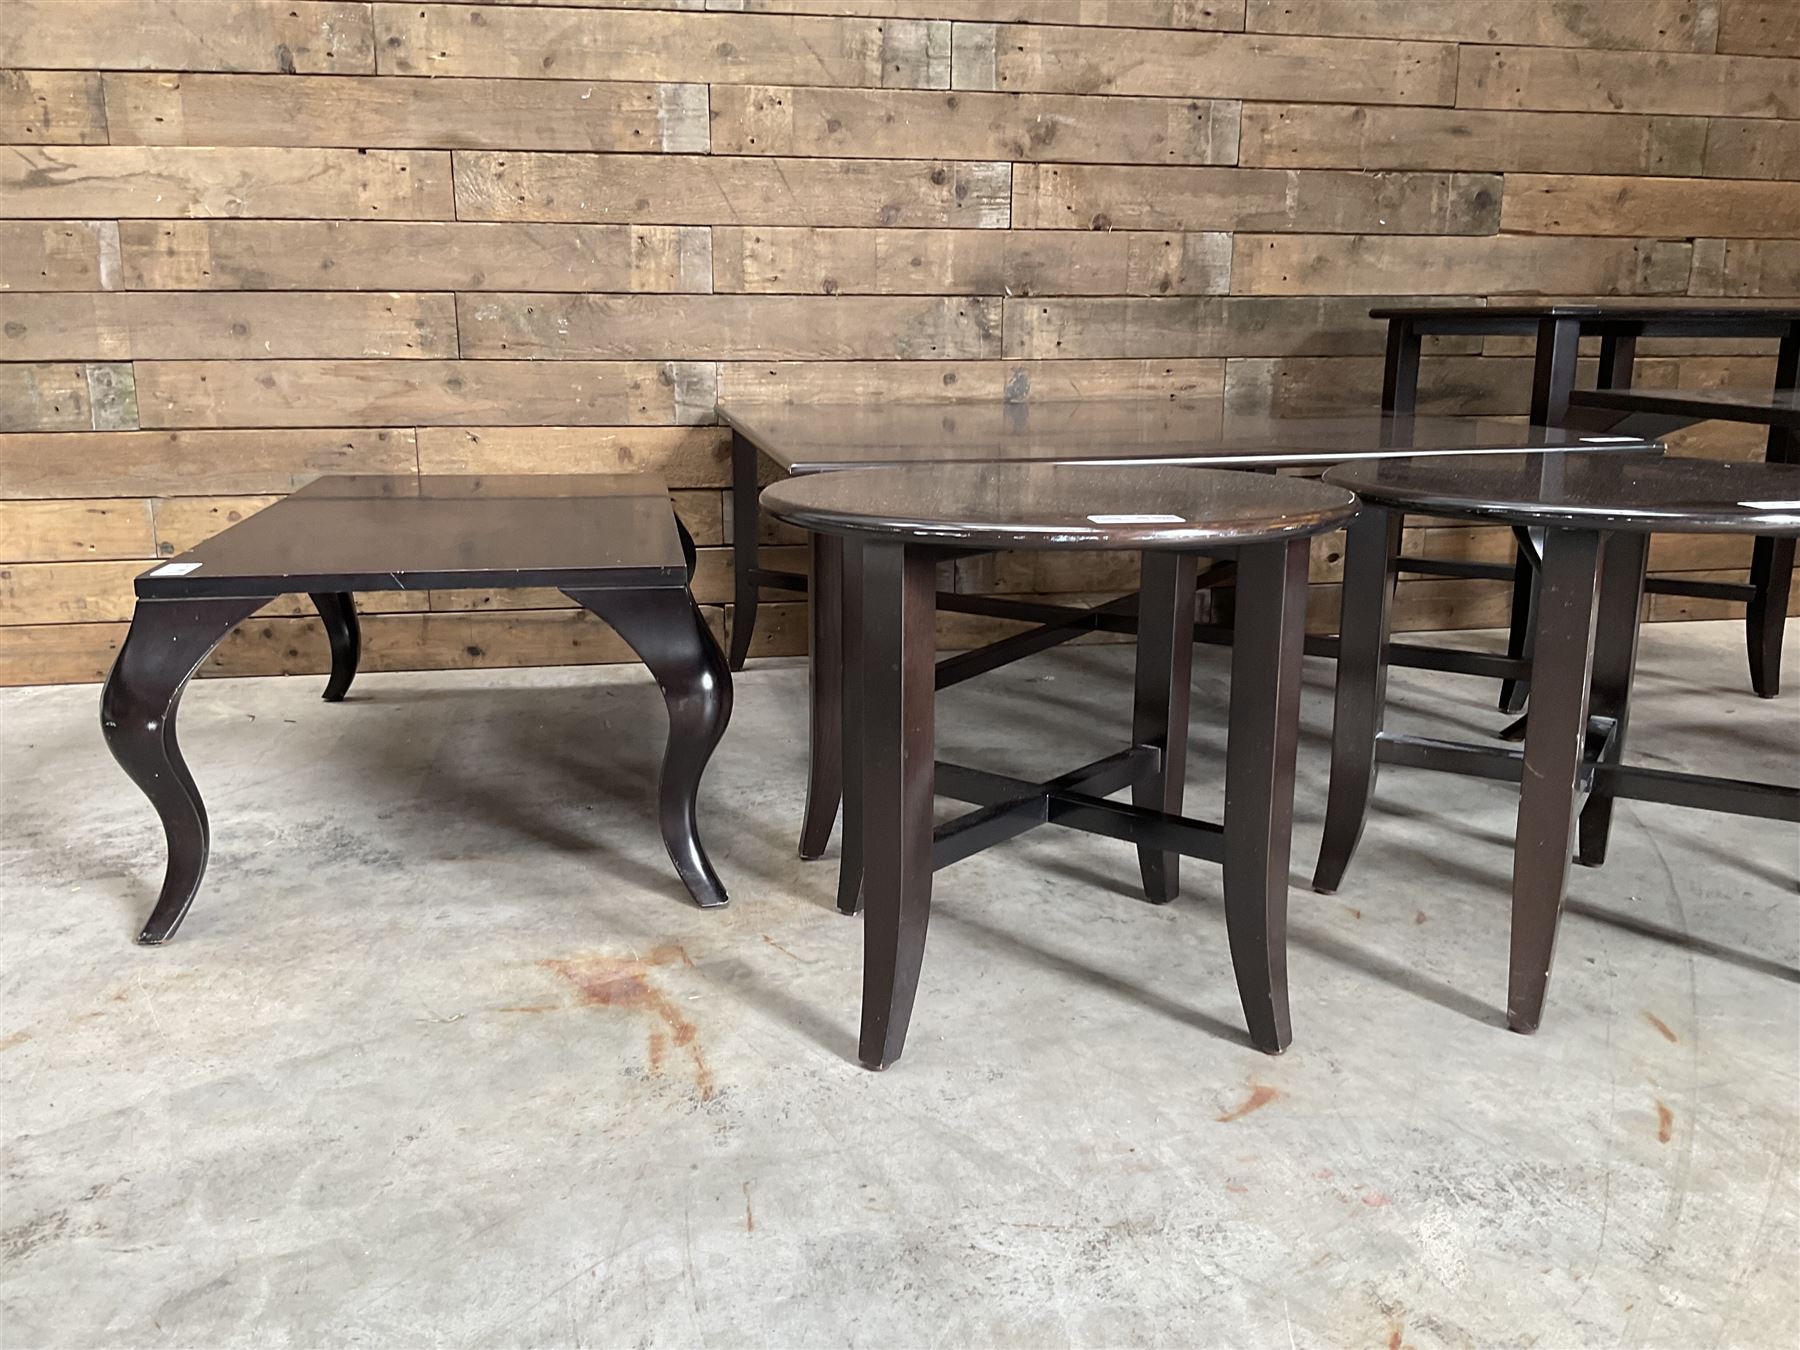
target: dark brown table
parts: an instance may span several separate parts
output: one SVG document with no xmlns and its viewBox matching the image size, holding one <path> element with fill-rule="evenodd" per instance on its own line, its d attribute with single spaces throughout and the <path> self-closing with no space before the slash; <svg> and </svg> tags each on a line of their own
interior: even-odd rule
<svg viewBox="0 0 1800 1350">
<path fill-rule="evenodd" d="M 1375 308 L 1370 315 L 1389 322 L 1382 406 L 1387 413 L 1406 413 L 1416 408 L 1418 372 L 1423 338 L 1435 335 L 1528 336 L 1536 339 L 1534 378 L 1528 414 L 1533 423 L 1578 425 L 1658 436 L 1702 420 L 1730 420 L 1770 426 L 1765 460 L 1775 463 L 1800 463 L 1800 433 L 1783 413 L 1800 381 L 1800 307 L 1639 302 L 1547 303 Z M 1632 389 L 1637 341 L 1659 337 L 1774 339 L 1779 345 L 1772 400 L 1764 392 L 1654 391 Z M 1747 605 L 1746 637 L 1752 686 L 1760 697 L 1775 697 L 1794 555 L 1792 540 L 1758 539 L 1747 583 L 1694 581 L 1679 577 L 1648 577 L 1650 593 L 1742 601 Z M 1517 562 L 1510 571 L 1515 587 L 1509 655 L 1528 657 L 1537 555 L 1531 540 L 1522 540 Z M 1579 342 L 1585 336 L 1601 339 L 1596 390 L 1576 389 Z M 1528 682 L 1510 680 L 1501 687 L 1501 708 L 1516 712 L 1524 706 Z M 1659 416 L 1626 424 L 1620 418 L 1639 411 Z M 1506 578 L 1509 569 L 1487 565 L 1487 575 Z"/>
<path fill-rule="evenodd" d="M 1471 418 L 1365 416 L 1281 419 L 1229 416 L 1217 400 L 1180 401 L 1142 397 L 1034 404 L 966 403 L 854 405 L 727 402 L 720 410 L 734 437 L 734 517 L 738 610 L 734 616 L 732 651 L 740 657 L 747 651 L 760 586 L 809 591 L 811 734 L 807 803 L 799 845 L 802 858 L 822 856 L 840 806 L 845 721 L 840 690 L 845 618 L 841 554 L 835 534 L 820 531 L 812 536 L 811 576 L 761 569 L 756 542 L 760 529 L 756 491 L 761 460 L 796 478 L 826 472 L 951 463 L 1091 463 L 1117 469 L 1174 465 L 1316 472 L 1348 460 L 1429 453 L 1483 455 L 1534 447 L 1547 452 L 1577 449 L 1647 450 L 1656 443 L 1625 435 L 1580 432 Z M 1086 609 L 1001 596 L 939 593 L 937 608 L 1035 624 L 1026 631 L 944 661 L 936 669 L 938 688 L 950 686 L 1089 632 L 1137 632 L 1133 595 Z M 1396 642 L 1389 653 L 1393 663 L 1505 680 L 1529 673 L 1523 658 Z M 1401 569 L 1456 574 L 1485 564 L 1403 559 Z M 1230 642 L 1230 625 L 1200 622 L 1193 631 L 1200 642 Z M 1334 655 L 1336 638 L 1306 638 L 1308 654 Z M 1230 576 L 1229 565 L 1209 571 L 1199 583 L 1207 586 Z"/>
<path fill-rule="evenodd" d="M 156 808 L 170 852 L 160 897 L 138 941 L 156 945 L 172 938 L 201 884 L 209 849 L 208 817 L 175 738 L 180 697 L 194 671 L 231 629 L 279 595 L 308 593 L 326 624 L 333 669 L 323 697 L 341 701 L 356 674 L 361 645 L 354 592 L 483 587 L 555 587 L 613 627 L 648 666 L 661 688 L 670 720 L 660 787 L 660 821 L 665 841 L 682 882 L 701 906 L 722 905 L 728 897 L 697 836 L 696 801 L 702 772 L 730 717 L 731 687 L 727 666 L 687 588 L 694 554 L 661 481 L 643 475 L 535 476 L 326 476 L 137 578 L 134 618 L 102 693 L 102 726 L 110 751 Z"/>
<path fill-rule="evenodd" d="M 1229 943 L 1251 1040 L 1264 1051 L 1279 1052 L 1291 1039 L 1286 980 L 1285 921 L 1309 537 L 1341 526 L 1355 507 L 1350 493 L 1303 479 L 1171 466 L 1016 464 L 919 465 L 794 478 L 767 490 L 763 506 L 779 519 L 838 540 L 845 560 L 848 718 L 861 730 L 849 743 L 859 790 L 846 795 L 845 887 L 866 906 L 861 1061 L 883 1069 L 902 1053 L 921 971 L 933 871 L 1041 825 L 1059 824 L 1135 843 L 1147 897 L 1163 903 L 1176 897 L 1179 855 L 1222 862 Z M 1001 549 L 1115 549 L 1142 554 L 1132 746 L 1046 782 L 1035 783 L 934 761 L 936 565 L 946 555 Z M 1232 662 L 1224 820 L 1215 824 L 1182 817 L 1197 558 L 1220 554 L 1235 557 L 1241 592 Z M 934 795 L 970 802 L 976 809 L 933 830 Z M 1106 800 L 1129 786 L 1133 805 Z"/>
<path fill-rule="evenodd" d="M 1532 1031 L 1540 1022 L 1573 848 L 1588 866 L 1605 861 L 1614 799 L 1649 801 L 1800 823 L 1800 789 L 1624 764 L 1648 537 L 1651 532 L 1757 534 L 1791 539 L 1800 534 L 1800 466 L 1732 463 L 1658 456 L 1526 455 L 1470 459 L 1401 459 L 1341 466 L 1325 480 L 1357 492 L 1363 506 L 1349 530 L 1343 596 L 1343 640 L 1337 672 L 1329 799 L 1315 888 L 1336 892 L 1365 826 L 1379 761 L 1521 783 L 1514 861 L 1508 1019 L 1513 1030 Z M 1543 530 L 1542 595 L 1537 609 L 1532 704 L 1522 750 L 1389 734 L 1383 730 L 1387 662 L 1385 654 L 1401 519 L 1406 511 Z"/>
</svg>

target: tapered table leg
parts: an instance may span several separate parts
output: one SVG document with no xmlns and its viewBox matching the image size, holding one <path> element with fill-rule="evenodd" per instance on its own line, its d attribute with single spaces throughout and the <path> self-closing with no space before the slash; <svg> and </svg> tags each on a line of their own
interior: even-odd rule
<svg viewBox="0 0 1800 1350">
<path fill-rule="evenodd" d="M 1603 550 L 1588 716 L 1613 719 L 1616 728 L 1601 763 L 1616 764 L 1622 761 L 1626 741 L 1631 690 L 1638 648 L 1648 535 L 1622 532 L 1607 536 Z M 1578 860 L 1586 866 L 1600 866 L 1605 860 L 1614 805 L 1613 793 L 1597 779 L 1578 820 Z"/>
<path fill-rule="evenodd" d="M 1183 805 L 1189 718 L 1196 584 L 1196 556 L 1148 550 L 1142 556 L 1138 617 L 1133 734 L 1133 744 L 1152 747 L 1158 754 L 1151 772 L 1132 786 L 1135 805 L 1179 815 Z M 1168 903 L 1179 894 L 1179 855 L 1140 846 L 1138 853 L 1145 896 L 1154 903 Z"/>
<path fill-rule="evenodd" d="M 741 670 L 747 657 L 757 617 L 761 589 L 754 575 L 759 568 L 760 516 L 757 449 L 749 440 L 734 431 L 732 441 L 732 474 L 734 602 L 730 640 L 730 670 Z"/>
<path fill-rule="evenodd" d="M 664 841 L 680 878 L 700 907 L 725 905 L 728 896 L 702 845 L 697 826 L 697 801 L 702 774 L 729 722 L 733 689 L 727 664 L 687 589 L 660 589 L 565 590 L 570 597 L 605 621 L 629 644 L 653 675 L 666 701 L 669 729 L 659 786 L 659 816 Z"/>
<path fill-rule="evenodd" d="M 841 548 L 841 675 L 842 729 L 839 739 L 841 759 L 842 823 L 837 900 L 838 912 L 851 916 L 861 910 L 864 869 L 863 764 L 863 587 L 862 544 L 854 539 L 844 539 Z"/>
<path fill-rule="evenodd" d="M 164 943 L 176 933 L 202 881 L 209 852 L 209 826 L 203 803 L 180 751 L 176 735 L 176 718 L 182 693 L 195 670 L 232 628 L 274 597 L 138 601 L 130 628 L 103 689 L 101 715 L 103 735 L 114 758 L 155 807 L 164 830 L 169 853 L 163 884 L 153 912 L 137 940 L 146 946 Z"/>
<path fill-rule="evenodd" d="M 936 571 L 929 553 L 897 542 L 864 542 L 861 547 L 861 752 L 865 927 L 864 983 L 859 1057 L 865 1066 L 881 1070 L 901 1055 L 918 985 L 930 908 L 933 824 Z"/>
<path fill-rule="evenodd" d="M 1328 795 L 1321 850 L 1313 881 L 1314 889 L 1327 894 L 1337 891 L 1366 824 L 1377 774 L 1376 745 L 1383 724 L 1387 676 L 1386 653 L 1402 521 L 1401 514 L 1365 504 L 1348 528 L 1343 580 Z"/>
<path fill-rule="evenodd" d="M 361 650 L 360 628 L 352 595 L 348 593 L 311 593 L 311 599 L 322 619 L 329 643 L 331 658 L 331 673 L 322 696 L 324 701 L 337 702 L 344 698 L 358 670 Z"/>
<path fill-rule="evenodd" d="M 824 854 L 842 797 L 843 747 L 842 541 L 834 536 L 816 533 L 811 537 L 811 561 L 808 590 L 810 625 L 809 658 L 809 742 L 807 799 L 798 850 L 802 859 L 816 859 Z"/>
<path fill-rule="evenodd" d="M 1239 602 L 1232 651 L 1224 826 L 1224 890 L 1229 942 L 1240 995 L 1253 1044 L 1268 1053 L 1280 1052 L 1291 1042 L 1285 936 L 1309 548 L 1307 539 L 1241 548 L 1238 563 Z"/>
<path fill-rule="evenodd" d="M 1774 698 L 1779 694 L 1781 654 L 1794 566 L 1796 542 L 1793 538 L 1758 537 L 1755 541 L 1749 580 L 1755 592 L 1747 607 L 1747 642 L 1753 691 L 1761 698 Z M 1789 428 L 1771 428 L 1766 458 L 1771 463 L 1800 463 L 1800 434 Z M 1783 344 L 1783 359 L 1787 373 L 1787 388 L 1794 384 L 1792 347 L 1800 347 L 1800 337 L 1792 336 Z"/>
<path fill-rule="evenodd" d="M 1514 863 L 1508 1022 L 1515 1031 L 1534 1032 L 1541 1018 L 1569 871 L 1575 828 L 1575 806 L 1587 735 L 1589 691 L 1592 676 L 1601 536 L 1591 530 L 1553 529 L 1545 545 L 1533 674 L 1532 711 L 1526 735 Z"/>
</svg>

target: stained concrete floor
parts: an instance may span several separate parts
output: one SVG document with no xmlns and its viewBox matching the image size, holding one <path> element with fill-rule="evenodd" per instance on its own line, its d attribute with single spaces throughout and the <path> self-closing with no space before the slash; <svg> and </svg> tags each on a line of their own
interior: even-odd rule
<svg viewBox="0 0 1800 1350">
<path fill-rule="evenodd" d="M 860 925 L 829 910 L 834 867 L 792 855 L 802 785 L 804 672 L 792 663 L 752 668 L 709 782 L 703 822 L 735 903 L 717 914 L 688 907 L 660 853 L 649 805 L 663 727 L 656 692 L 637 669 L 366 676 L 344 706 L 320 704 L 317 679 L 204 681 L 189 692 L 184 741 L 215 820 L 212 874 L 177 942 L 157 951 L 130 945 L 163 864 L 155 819 L 100 746 L 94 688 L 7 690 L 0 856 L 0 1109 L 4 1110 L 0 1339 L 6 1346 L 673 1345 L 1793 1346 L 1799 1338 L 1800 921 L 1794 828 L 1624 804 L 1607 868 L 1576 873 L 1544 1031 L 1529 1040 L 1502 1030 L 1511 795 L 1502 785 L 1393 769 L 1346 890 L 1330 899 L 1306 889 L 1322 801 L 1330 666 L 1309 661 L 1292 910 L 1293 1050 L 1266 1059 L 1241 1036 L 1213 869 L 1192 863 L 1184 900 L 1159 910 L 1134 897 L 1128 848 L 1045 831 L 943 873 L 908 1056 L 883 1076 L 855 1066 Z M 1635 729 L 1640 760 L 1793 780 L 1800 704 L 1750 698 L 1735 624 L 1648 630 Z M 973 763 L 1046 773 L 1113 749 L 1126 733 L 1129 649 L 1049 653 L 945 696 L 942 748 Z M 1396 674 L 1396 725 L 1481 735 L 1499 726 L 1485 682 Z M 1190 810 L 1216 809 L 1224 662 L 1201 652 Z"/>
</svg>

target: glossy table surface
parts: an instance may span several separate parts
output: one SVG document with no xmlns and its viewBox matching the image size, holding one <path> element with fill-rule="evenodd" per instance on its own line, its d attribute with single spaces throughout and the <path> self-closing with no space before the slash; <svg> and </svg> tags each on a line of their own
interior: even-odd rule
<svg viewBox="0 0 1800 1350">
<path fill-rule="evenodd" d="M 1651 448 L 1653 441 L 1599 436 L 1588 432 L 1530 427 L 1502 420 L 1424 416 L 1394 418 L 1375 415 L 1277 419 L 1229 415 L 1218 400 L 1178 401 L 1142 397 L 1008 404 L 999 402 L 808 404 L 730 400 L 720 404 L 720 418 L 788 473 L 798 475 L 831 470 L 931 462 L 1136 462 L 1286 467 L 1325 466 L 1367 456 L 1433 453 L 1464 454 L 1521 449 Z"/>
<path fill-rule="evenodd" d="M 800 527 L 828 534 L 891 536 L 973 548 L 1198 549 L 1304 536 L 1333 528 L 1353 515 L 1355 503 L 1350 492 L 1307 479 L 1186 466 L 1015 463 L 1007 464 L 931 464 L 795 477 L 768 488 L 762 496 L 762 510 Z"/>
<path fill-rule="evenodd" d="M 1505 302 L 1500 304 L 1391 306 L 1372 308 L 1369 314 L 1377 319 L 1446 320 L 1535 320 L 1547 318 L 1572 318 L 1654 324 L 1678 321 L 1723 326 L 1738 324 L 1770 325 L 1800 322 L 1800 307 L 1782 306 L 1695 304 L 1684 302 L 1652 303 L 1636 302 Z"/>
<path fill-rule="evenodd" d="M 1387 507 L 1453 517 L 1599 529 L 1683 533 L 1741 533 L 1800 535 L 1800 466 L 1678 458 L 1659 455 L 1521 454 L 1457 460 L 1438 458 L 1393 459 L 1340 466 L 1326 473 L 1325 482 L 1352 490 L 1365 500 Z"/>
<path fill-rule="evenodd" d="M 375 591 L 490 585 L 599 587 L 685 586 L 687 569 L 668 493 L 659 478 L 648 475 L 389 476 L 335 475 L 322 478 L 137 578 L 137 595 L 146 598 L 272 595 L 305 591 Z"/>
</svg>

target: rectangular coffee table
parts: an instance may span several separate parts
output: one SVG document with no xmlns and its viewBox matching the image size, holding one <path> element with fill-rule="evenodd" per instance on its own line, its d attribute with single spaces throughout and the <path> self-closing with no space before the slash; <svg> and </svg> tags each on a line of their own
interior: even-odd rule
<svg viewBox="0 0 1800 1350">
<path fill-rule="evenodd" d="M 644 475 L 522 476 L 326 476 L 137 578 L 135 615 L 102 694 L 102 726 L 111 753 L 156 808 L 168 840 L 168 865 L 159 899 L 138 941 L 158 945 L 173 937 L 202 881 L 209 849 L 209 820 L 175 738 L 178 703 L 192 674 L 232 628 L 281 594 L 308 593 L 325 622 L 333 660 L 325 699 L 342 700 L 356 672 L 361 646 L 353 592 L 461 588 L 555 587 L 613 627 L 650 669 L 664 695 L 670 725 L 660 787 L 660 827 L 678 874 L 700 906 L 722 905 L 728 897 L 697 836 L 696 803 L 701 775 L 730 717 L 730 671 L 688 590 L 694 552 L 660 480 Z"/>
</svg>

